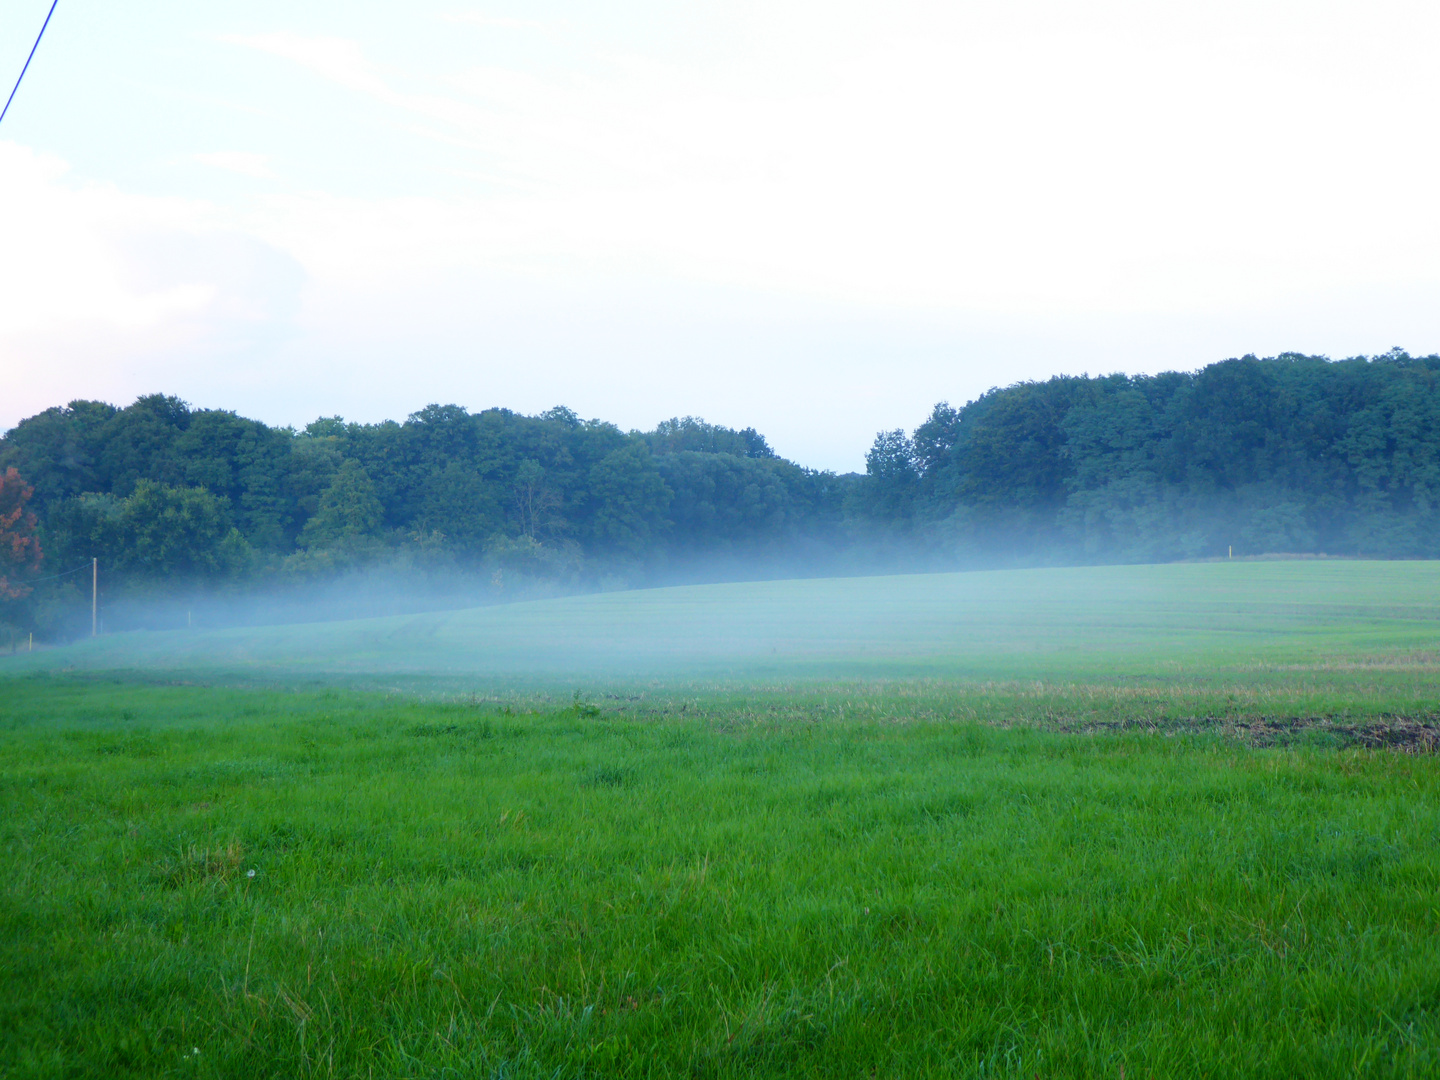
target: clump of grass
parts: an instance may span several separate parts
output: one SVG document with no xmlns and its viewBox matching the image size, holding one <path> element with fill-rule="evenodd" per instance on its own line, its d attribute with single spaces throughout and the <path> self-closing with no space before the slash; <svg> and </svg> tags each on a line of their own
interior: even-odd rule
<svg viewBox="0 0 1440 1080">
<path fill-rule="evenodd" d="M 227 885 L 235 878 L 242 876 L 243 847 L 238 841 L 232 840 L 221 848 L 203 848 L 192 845 L 161 860 L 155 870 L 155 879 L 163 888 L 178 889 L 197 884 Z"/>
<path fill-rule="evenodd" d="M 636 775 L 633 769 L 618 765 L 602 765 L 591 770 L 587 775 L 585 781 L 589 786 L 618 788 L 634 782 Z"/>
</svg>

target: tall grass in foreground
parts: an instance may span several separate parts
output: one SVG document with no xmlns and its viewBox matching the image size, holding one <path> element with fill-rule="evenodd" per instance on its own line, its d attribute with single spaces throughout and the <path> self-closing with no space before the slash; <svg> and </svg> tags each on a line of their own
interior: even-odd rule
<svg viewBox="0 0 1440 1080">
<path fill-rule="evenodd" d="M 764 715 L 711 701 L 697 720 L 678 708 L 636 716 L 562 701 L 547 711 L 345 694 L 90 683 L 48 677 L 0 682 L 0 1074 L 7 1076 L 439 1077 L 724 1076 L 1435 1076 L 1440 1069 L 1440 764 L 1434 757 L 1319 744 L 1260 749 L 1207 733 L 1075 735 L 1005 724 L 1005 695 L 961 723 L 916 700 L 918 720 Z"/>
</svg>

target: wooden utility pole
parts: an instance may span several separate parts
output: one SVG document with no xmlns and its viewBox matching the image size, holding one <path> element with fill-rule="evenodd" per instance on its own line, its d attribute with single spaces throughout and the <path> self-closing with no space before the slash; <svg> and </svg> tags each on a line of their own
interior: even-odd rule
<svg viewBox="0 0 1440 1080">
<path fill-rule="evenodd" d="M 92 558 L 92 638 L 98 635 L 98 558 Z"/>
</svg>

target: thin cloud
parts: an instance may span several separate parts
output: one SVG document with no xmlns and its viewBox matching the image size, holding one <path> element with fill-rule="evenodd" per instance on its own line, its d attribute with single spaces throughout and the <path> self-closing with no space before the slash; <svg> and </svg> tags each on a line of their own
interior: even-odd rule
<svg viewBox="0 0 1440 1080">
<path fill-rule="evenodd" d="M 491 28 L 532 31 L 549 34 L 567 30 L 571 27 L 568 20 L 536 20 L 486 15 L 474 12 L 441 13 L 440 18 L 446 22 Z"/>
<path fill-rule="evenodd" d="M 632 113 L 636 88 L 613 89 L 593 82 L 547 81 L 525 73 L 496 68 L 472 68 L 444 80 L 448 87 L 484 104 L 443 93 L 409 93 L 396 89 L 355 40 L 277 33 L 247 36 L 226 36 L 221 40 L 290 61 L 335 84 L 429 123 L 410 128 L 427 138 L 440 138 L 493 157 L 518 182 L 570 185 L 577 176 L 594 176 L 597 168 L 621 177 L 656 173 L 656 165 L 674 155 L 648 117 Z M 449 127 L 453 135 L 435 131 L 433 124 Z M 655 88 L 651 87 L 639 97 L 654 97 Z M 405 78 L 409 72 L 386 72 Z"/>
<path fill-rule="evenodd" d="M 265 353 L 277 386 L 315 389 L 297 409 L 385 416 L 395 401 L 461 399 L 543 408 L 558 384 L 588 413 L 638 423 L 743 389 L 733 413 L 825 463 L 853 465 L 876 428 L 905 424 L 927 401 L 1064 369 L 1187 366 L 1246 351 L 1376 352 L 1399 340 L 1423 352 L 1435 347 L 1440 211 L 1428 180 L 1440 155 L 1418 132 L 1436 105 L 1426 63 L 1440 37 L 1440 4 L 1403 15 L 1349 2 L 1296 23 L 1294 3 L 1224 1 L 1190 11 L 1120 0 L 1007 4 L 906 0 L 887 6 L 811 0 L 661 6 L 618 3 L 559 24 L 543 9 L 493 0 L 448 0 L 412 11 L 322 5 L 239 31 L 233 13 L 192 4 L 197 26 L 172 42 L 167 105 L 126 152 L 173 165 L 155 195 L 187 183 L 193 201 L 146 200 L 45 172 L 64 163 L 20 160 L 0 142 L 0 231 L 12 256 L 0 270 L 0 356 L 30 357 L 26 404 L 0 400 L 0 422 L 64 399 L 57 371 L 77 371 L 70 396 L 165 385 L 183 389 L 230 377 L 219 342 L 259 340 L 257 311 L 295 341 Z M 92 43 L 94 79 L 133 96 L 120 50 Z M 823 385 L 830 396 L 805 419 L 769 404 Z M 149 172 L 120 157 L 111 165 L 138 194 Z M 194 42 L 224 41 L 217 63 L 193 64 Z M 94 132 L 77 126 L 66 137 L 93 163 Z M 742 379 L 732 373 L 739 355 L 767 358 Z M 180 357 L 170 382 L 145 357 Z M 349 374 L 359 355 L 373 365 L 365 379 Z M 872 312 L 884 331 L 853 331 Z"/>
<path fill-rule="evenodd" d="M 282 32 L 249 36 L 227 35 L 220 39 L 229 43 L 261 51 L 296 63 L 344 87 L 389 101 L 397 100 L 399 96 L 381 79 L 367 60 L 359 43 L 350 39 L 327 37 L 309 37 Z"/>
<path fill-rule="evenodd" d="M 259 179 L 277 179 L 277 173 L 271 168 L 268 155 L 234 151 L 221 151 L 209 153 L 198 153 L 191 155 L 191 160 L 205 166 Z"/>
</svg>

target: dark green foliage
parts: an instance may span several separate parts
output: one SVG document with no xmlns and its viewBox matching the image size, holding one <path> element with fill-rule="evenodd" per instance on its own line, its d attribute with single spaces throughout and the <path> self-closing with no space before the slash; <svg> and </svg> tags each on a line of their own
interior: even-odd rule
<svg viewBox="0 0 1440 1080">
<path fill-rule="evenodd" d="M 839 501 L 819 488 L 819 476 L 780 458 L 749 458 L 726 453 L 682 451 L 662 455 L 659 459 L 659 471 L 675 495 L 670 512 L 675 525 L 675 546 L 686 551 L 751 550 L 791 543 L 810 530 L 818 531 L 832 524 L 823 517 L 828 504 Z"/>
<path fill-rule="evenodd" d="M 664 516 L 673 498 L 648 447 L 641 443 L 632 442 L 610 453 L 591 469 L 588 486 L 594 505 L 591 534 L 602 545 L 631 556 L 642 556 L 656 545 L 670 525 Z"/>
<path fill-rule="evenodd" d="M 900 526 L 907 522 L 911 515 L 920 477 L 918 456 L 915 446 L 902 429 L 879 433 L 866 457 L 866 475 L 869 482 L 864 489 L 863 508 L 868 517 Z"/>
<path fill-rule="evenodd" d="M 322 417 L 298 432 L 270 427 L 222 410 L 194 410 L 174 397 L 150 395 L 123 409 L 83 401 L 27 419 L 0 439 L 0 467 L 11 465 L 36 485 L 35 505 L 54 561 L 66 567 L 99 557 L 108 596 L 151 594 L 282 574 L 288 582 L 372 564 L 466 567 L 482 572 L 502 594 L 517 580 L 578 585 L 585 577 L 642 581 L 651 570 L 702 552 L 773 550 L 840 525 L 842 493 L 833 476 L 811 472 L 777 458 L 754 429 L 736 431 L 689 417 L 662 423 L 653 433 L 628 433 L 560 406 L 533 417 L 498 408 L 472 414 L 458 405 L 430 405 L 401 423 L 347 424 L 341 417 Z"/>
<path fill-rule="evenodd" d="M 763 436 L 753 428 L 738 430 L 710 424 L 698 418 L 688 416 L 662 421 L 653 432 L 644 434 L 643 438 L 655 453 L 662 454 L 690 451 L 708 453 L 720 453 L 749 458 L 775 458 L 776 456 Z"/>
<path fill-rule="evenodd" d="M 116 412 L 107 420 L 98 433 L 99 452 L 97 465 L 106 491 L 123 497 L 131 492 L 139 480 L 144 479 L 170 484 L 182 482 L 188 465 L 178 445 L 180 436 L 189 426 L 191 415 L 188 406 L 177 398 L 156 394 L 142 397 L 129 407 Z"/>
<path fill-rule="evenodd" d="M 506 591 L 517 579 L 571 585 L 887 567 L 1153 561 L 1280 552 L 1395 557 L 1440 556 L 1440 357 L 1414 358 L 1400 351 L 1337 362 L 1297 355 L 1231 360 L 1194 372 L 1147 376 L 1063 377 L 990 391 L 958 409 L 942 402 L 914 432 L 881 432 L 859 476 L 816 472 L 776 456 L 761 435 L 683 416 L 635 433 L 557 407 L 535 416 L 434 404 L 399 422 L 356 424 L 325 416 L 297 432 L 152 394 L 123 409 L 83 400 L 30 417 L 0 438 L 0 469 L 13 466 L 30 485 L 49 565 L 63 570 L 98 556 L 112 594 L 303 578 L 371 565 L 460 568 Z M 146 485 L 142 501 L 174 503 L 150 522 L 131 499 Z"/>
<path fill-rule="evenodd" d="M 865 496 L 857 502 L 875 522 L 914 523 L 935 547 L 990 559 L 1135 561 L 1278 552 L 1414 557 L 1440 555 L 1440 356 L 1413 358 L 1397 350 L 1380 357 L 1336 362 L 1296 354 L 1225 361 L 1195 373 L 1091 378 L 1062 377 L 991 391 L 958 410 L 942 403 L 907 442 L 899 433 L 881 433 L 871 454 Z"/>
<path fill-rule="evenodd" d="M 109 488 L 99 469 L 100 429 L 117 411 L 113 406 L 99 402 L 73 401 L 69 406 L 52 408 L 22 422 L 0 439 L 0 467 L 15 467 L 36 489 L 34 509 L 42 512 L 51 502 Z"/>
<path fill-rule="evenodd" d="M 473 549 L 495 534 L 503 532 L 507 521 L 502 491 L 472 464 L 461 460 L 451 460 L 443 468 L 433 471 L 425 478 L 416 510 L 415 523 L 421 529 L 440 533 L 453 543 L 467 549 Z"/>
<path fill-rule="evenodd" d="M 362 467 L 354 461 L 345 461 L 336 472 L 330 483 L 319 497 L 315 511 L 301 532 L 299 541 L 303 548 L 350 549 L 377 540 L 383 524 L 384 509 L 375 495 L 374 486 Z"/>
<path fill-rule="evenodd" d="M 287 551 L 297 526 L 293 494 L 286 480 L 293 471 L 291 434 L 225 411 L 207 410 L 191 414 L 189 425 L 174 441 L 174 455 L 180 460 L 185 484 L 204 487 L 211 493 L 228 499 L 238 527 L 254 547 L 269 551 Z"/>
<path fill-rule="evenodd" d="M 139 582 L 181 585 L 239 575 L 246 569 L 251 557 L 250 545 L 232 523 L 228 499 L 214 496 L 203 487 L 174 487 L 141 478 L 127 498 L 110 495 L 82 495 L 55 508 L 52 527 L 58 544 L 72 560 L 103 556 L 107 559 L 107 571 Z"/>
</svg>

